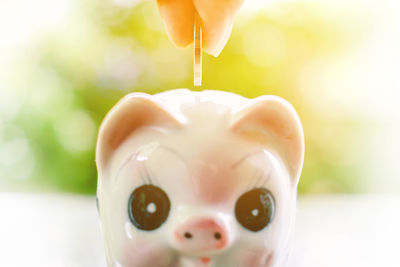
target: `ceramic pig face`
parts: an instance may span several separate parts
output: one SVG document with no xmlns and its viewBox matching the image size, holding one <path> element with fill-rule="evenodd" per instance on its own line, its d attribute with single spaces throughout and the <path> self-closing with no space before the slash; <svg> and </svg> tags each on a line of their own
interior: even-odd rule
<svg viewBox="0 0 400 267">
<path fill-rule="evenodd" d="M 303 162 L 304 145 L 302 128 L 298 117 L 291 105 L 281 98 L 270 96 L 248 99 L 231 93 L 215 91 L 192 92 L 188 90 L 175 90 L 151 96 L 140 92 L 125 96 L 107 115 L 101 127 L 97 144 L 98 188 L 98 203 L 109 266 L 127 267 L 230 266 L 252 267 L 261 266 L 283 266 L 290 249 L 296 204 L 296 189 Z"/>
</svg>

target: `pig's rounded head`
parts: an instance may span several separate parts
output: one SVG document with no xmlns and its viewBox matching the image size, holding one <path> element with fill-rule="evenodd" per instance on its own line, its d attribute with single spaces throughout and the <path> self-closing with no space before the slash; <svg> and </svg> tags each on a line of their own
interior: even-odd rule
<svg viewBox="0 0 400 267">
<path fill-rule="evenodd" d="M 304 154 L 304 143 L 301 123 L 292 106 L 283 99 L 273 96 L 264 96 L 254 99 L 248 99 L 230 93 L 215 91 L 193 92 L 186 90 L 175 90 L 152 96 L 140 93 L 130 94 L 123 99 L 109 112 L 101 126 L 97 143 L 96 160 L 98 171 L 98 193 L 99 209 L 109 266 L 261 266 L 282 266 L 290 248 L 296 204 L 296 189 L 302 166 Z"/>
</svg>

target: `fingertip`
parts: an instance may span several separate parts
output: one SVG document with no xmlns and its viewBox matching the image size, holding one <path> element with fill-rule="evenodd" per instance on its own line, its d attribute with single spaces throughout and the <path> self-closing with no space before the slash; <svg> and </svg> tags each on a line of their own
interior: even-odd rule
<svg viewBox="0 0 400 267">
<path fill-rule="evenodd" d="M 226 22 L 224 26 L 223 24 L 219 29 L 213 28 L 214 29 L 205 28 L 203 32 L 203 50 L 207 53 L 215 57 L 218 57 L 222 51 L 226 44 L 229 39 L 232 29 L 232 22 Z"/>
<path fill-rule="evenodd" d="M 242 4 L 243 0 L 223 0 L 215 1 L 193 0 L 195 7 L 199 14 L 202 20 L 203 34 L 203 50 L 207 53 L 217 57 L 221 52 L 225 46 L 231 34 L 233 21 L 239 9 Z"/>
<path fill-rule="evenodd" d="M 171 0 L 157 0 L 159 11 L 162 18 L 168 35 L 170 39 L 176 46 L 181 47 L 186 47 L 194 42 L 193 41 L 194 17 L 195 9 L 191 1 Z"/>
</svg>

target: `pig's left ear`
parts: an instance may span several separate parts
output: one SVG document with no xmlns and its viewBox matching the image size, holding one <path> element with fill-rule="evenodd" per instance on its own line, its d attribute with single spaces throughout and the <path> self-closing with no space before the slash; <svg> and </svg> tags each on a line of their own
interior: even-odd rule
<svg viewBox="0 0 400 267">
<path fill-rule="evenodd" d="M 96 161 L 98 169 L 102 169 L 107 165 L 112 154 L 127 138 L 142 127 L 152 126 L 168 128 L 180 128 L 181 124 L 168 112 L 149 95 L 142 93 L 133 93 L 128 95 L 118 102 L 106 116 L 100 127 L 96 148 Z"/>
<path fill-rule="evenodd" d="M 285 100 L 279 97 L 273 96 L 264 96 L 254 99 L 253 103 L 236 113 L 232 123 L 231 128 L 234 132 L 251 141 L 275 149 L 288 165 L 293 184 L 297 185 L 303 164 L 304 154 L 304 138 L 302 126 L 299 118 L 293 107 Z"/>
</svg>

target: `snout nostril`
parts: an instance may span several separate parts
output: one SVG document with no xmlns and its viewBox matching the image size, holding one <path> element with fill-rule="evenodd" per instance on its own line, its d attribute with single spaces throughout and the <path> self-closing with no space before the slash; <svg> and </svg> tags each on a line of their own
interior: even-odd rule
<svg viewBox="0 0 400 267">
<path fill-rule="evenodd" d="M 184 235 L 185 238 L 190 239 L 194 236 L 190 233 L 188 232 L 185 232 Z"/>
<path fill-rule="evenodd" d="M 221 239 L 222 235 L 221 237 L 221 233 L 217 232 L 215 233 L 214 234 L 214 238 L 218 240 Z"/>
</svg>

